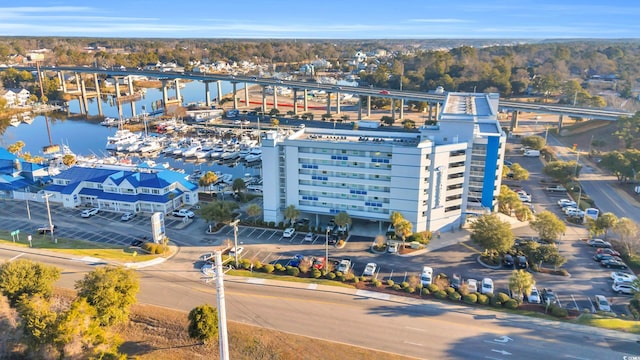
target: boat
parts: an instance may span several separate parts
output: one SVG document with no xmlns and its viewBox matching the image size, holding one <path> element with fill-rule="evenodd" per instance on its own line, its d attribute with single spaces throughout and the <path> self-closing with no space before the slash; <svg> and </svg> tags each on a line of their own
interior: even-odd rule
<svg viewBox="0 0 640 360">
<path fill-rule="evenodd" d="M 22 116 L 22 122 L 26 123 L 27 124 L 31 124 L 33 121 L 34 120 L 30 115 L 26 114 Z"/>
<path fill-rule="evenodd" d="M 249 151 L 249 154 L 244 157 L 245 161 L 250 163 L 251 162 L 261 161 L 261 158 L 262 152 L 261 148 L 255 147 Z"/>
<path fill-rule="evenodd" d="M 161 150 L 162 146 L 159 140 L 158 139 L 150 138 L 146 138 L 141 144 L 138 150 L 139 152 L 144 153 L 148 153 L 157 152 Z"/>
<path fill-rule="evenodd" d="M 19 125 L 20 125 L 21 121 L 18 119 L 17 115 L 13 115 L 10 120 L 10 125 L 16 127 Z"/>
<path fill-rule="evenodd" d="M 114 118 L 110 117 L 106 117 L 103 121 L 100 122 L 100 125 L 105 126 L 113 126 L 117 125 L 118 121 Z"/>
<path fill-rule="evenodd" d="M 182 154 L 183 157 L 195 157 L 196 152 L 201 151 L 202 149 L 202 145 L 199 144 L 201 143 L 194 142 L 189 148 L 185 150 Z"/>
<path fill-rule="evenodd" d="M 197 159 L 203 159 L 209 157 L 209 152 L 210 154 L 211 150 L 204 150 L 205 149 L 197 151 L 196 151 L 194 155 Z"/>
<path fill-rule="evenodd" d="M 224 173 L 220 173 L 216 172 L 217 178 L 218 178 L 215 184 L 225 183 L 226 184 L 231 184 L 233 181 L 233 176 L 232 174 Z"/>
<path fill-rule="evenodd" d="M 220 159 L 223 161 L 228 161 L 237 159 L 240 157 L 239 152 L 235 151 L 231 151 L 229 152 L 225 152 L 221 155 Z"/>
<path fill-rule="evenodd" d="M 127 129 L 120 129 L 112 136 L 108 136 L 107 139 L 106 149 L 113 151 L 123 151 L 131 145 L 138 142 L 140 139 L 140 135 L 132 132 Z"/>
</svg>

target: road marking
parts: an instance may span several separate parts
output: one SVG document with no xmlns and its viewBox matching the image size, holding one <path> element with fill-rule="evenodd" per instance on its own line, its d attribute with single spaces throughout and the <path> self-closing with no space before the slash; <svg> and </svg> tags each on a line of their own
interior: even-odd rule
<svg viewBox="0 0 640 360">
<path fill-rule="evenodd" d="M 9 259 L 9 263 L 10 262 L 17 259 L 22 256 L 26 254 L 25 253 L 21 253 Z"/>
<path fill-rule="evenodd" d="M 391 296 L 388 294 L 364 290 L 358 290 L 355 295 L 383 300 L 389 300 Z"/>
<path fill-rule="evenodd" d="M 411 342 L 407 341 L 402 341 L 406 344 L 408 344 L 418 346 L 423 346 L 422 344 L 418 343 Z"/>
<path fill-rule="evenodd" d="M 501 336 L 500 338 L 496 339 L 493 340 L 493 341 L 501 343 L 505 343 L 514 340 L 507 336 Z"/>
<path fill-rule="evenodd" d="M 483 342 L 488 343 L 493 345 L 497 345 L 504 346 L 507 344 L 505 343 L 492 341 L 490 340 L 483 340 Z"/>
<path fill-rule="evenodd" d="M 425 332 L 428 330 L 424 329 L 411 327 L 405 327 L 405 328 L 410 330 L 419 331 Z"/>
<path fill-rule="evenodd" d="M 247 279 L 246 282 L 252 284 L 263 284 L 265 283 L 265 279 L 255 278 L 249 278 L 251 279 Z"/>
<path fill-rule="evenodd" d="M 492 352 L 502 353 L 500 354 L 504 355 L 512 355 L 512 354 L 504 350 L 499 350 L 491 349 Z"/>
<path fill-rule="evenodd" d="M 578 357 L 576 356 L 568 355 L 564 355 L 564 357 L 569 358 L 581 360 L 591 360 L 588 358 Z"/>
<path fill-rule="evenodd" d="M 504 360 L 502 359 L 489 356 L 485 356 L 484 358 L 486 359 L 495 360 Z"/>
<path fill-rule="evenodd" d="M 317 289 L 318 285 L 319 284 L 312 283 L 314 284 L 309 284 L 307 288 L 307 289 L 312 290 L 313 290 Z"/>
</svg>

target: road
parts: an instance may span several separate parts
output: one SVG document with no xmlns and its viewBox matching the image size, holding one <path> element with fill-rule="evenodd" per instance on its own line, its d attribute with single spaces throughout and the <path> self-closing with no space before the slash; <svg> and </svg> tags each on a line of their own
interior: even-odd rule
<svg viewBox="0 0 640 360">
<path fill-rule="evenodd" d="M 228 316 L 230 320 L 288 332 L 420 358 L 468 359 L 473 358 L 499 359 L 524 358 L 619 359 L 623 356 L 640 352 L 637 342 L 640 337 L 585 327 L 489 311 L 482 309 L 394 296 L 384 299 L 385 295 L 376 294 L 372 296 L 351 289 L 276 282 L 262 283 L 257 279 L 228 278 L 225 284 Z M 214 285 L 203 282 L 193 264 L 194 255 L 200 250 L 184 250 L 168 263 L 139 271 L 141 282 L 140 302 L 187 311 L 203 303 L 215 304 Z M 69 287 L 95 266 L 75 260 L 69 260 L 60 255 L 24 254 L 19 250 L 0 248 L 0 259 L 7 260 L 18 256 L 55 265 L 63 269 L 59 286 Z"/>
</svg>

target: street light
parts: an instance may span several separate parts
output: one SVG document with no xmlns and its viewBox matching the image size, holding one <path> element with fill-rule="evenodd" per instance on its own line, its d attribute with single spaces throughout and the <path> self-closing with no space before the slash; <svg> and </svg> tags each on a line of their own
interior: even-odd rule
<svg viewBox="0 0 640 360">
<path fill-rule="evenodd" d="M 330 230 L 328 226 L 326 229 L 325 236 L 325 272 L 328 272 L 328 265 L 329 261 L 328 256 L 328 236 Z"/>
<path fill-rule="evenodd" d="M 54 226 L 52 222 L 50 209 L 49 202 L 48 198 L 53 194 L 51 193 L 45 193 L 43 196 L 45 199 L 47 209 L 49 224 L 49 228 L 52 240 L 53 242 L 54 240 Z"/>
</svg>

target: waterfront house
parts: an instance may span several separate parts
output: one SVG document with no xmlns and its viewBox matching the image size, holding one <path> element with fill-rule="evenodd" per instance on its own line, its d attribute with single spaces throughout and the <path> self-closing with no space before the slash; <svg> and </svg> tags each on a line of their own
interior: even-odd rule
<svg viewBox="0 0 640 360">
<path fill-rule="evenodd" d="M 20 193 L 32 191 L 37 191 L 38 185 L 46 181 L 48 174 L 47 169 L 41 165 L 25 161 L 14 154 L 3 148 L 0 148 L 0 197 L 5 198 L 18 198 L 15 193 Z"/>
<path fill-rule="evenodd" d="M 16 106 L 25 106 L 30 98 L 31 94 L 27 89 L 15 88 L 9 88 L 3 91 L 5 92 L 0 91 L 0 96 L 7 100 L 7 106 L 11 107 Z"/>
</svg>

